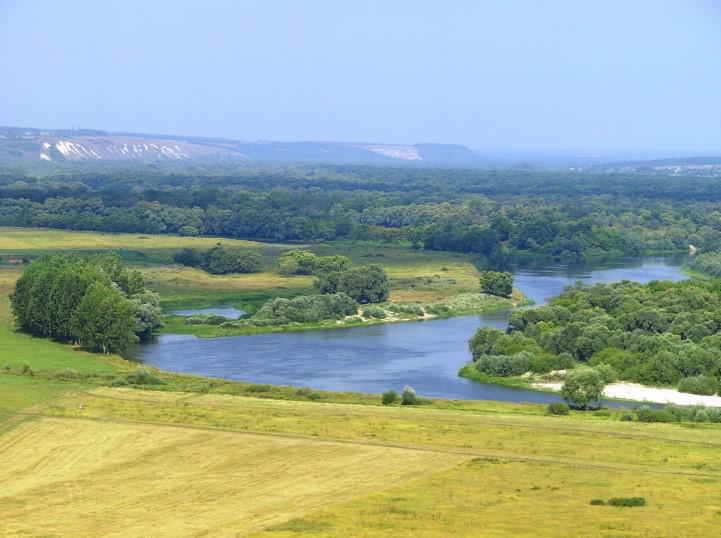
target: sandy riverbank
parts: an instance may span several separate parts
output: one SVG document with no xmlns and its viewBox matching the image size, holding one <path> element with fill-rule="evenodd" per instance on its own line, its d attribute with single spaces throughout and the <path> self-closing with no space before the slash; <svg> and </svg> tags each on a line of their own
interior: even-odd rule
<svg viewBox="0 0 721 538">
<path fill-rule="evenodd" d="M 604 396 L 611 398 L 666 404 L 671 403 L 681 405 L 703 405 L 711 407 L 721 407 L 721 396 L 706 396 L 683 393 L 673 389 L 660 388 L 650 387 L 639 384 L 623 382 L 608 384 L 604 390 Z M 540 388 L 558 391 L 561 389 L 562 383 L 558 382 L 551 383 L 538 383 L 533 386 Z"/>
</svg>

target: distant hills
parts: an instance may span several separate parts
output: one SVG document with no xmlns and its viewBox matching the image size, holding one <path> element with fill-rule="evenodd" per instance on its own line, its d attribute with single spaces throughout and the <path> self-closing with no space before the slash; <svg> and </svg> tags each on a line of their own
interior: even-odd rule
<svg viewBox="0 0 721 538">
<path fill-rule="evenodd" d="M 15 127 L 0 127 L 0 160 L 49 162 L 80 161 L 182 161 L 188 160 L 295 163 L 335 163 L 388 165 L 399 164 L 467 166 L 482 163 L 480 154 L 464 146 L 445 144 L 416 144 L 412 145 L 372 143 L 241 141 L 226 139 L 131 133 L 113 133 L 97 130 L 59 130 Z"/>
</svg>

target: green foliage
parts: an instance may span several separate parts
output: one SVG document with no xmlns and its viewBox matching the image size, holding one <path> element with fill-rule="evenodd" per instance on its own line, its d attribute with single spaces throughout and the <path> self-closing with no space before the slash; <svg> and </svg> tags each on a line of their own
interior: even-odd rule
<svg viewBox="0 0 721 538">
<path fill-rule="evenodd" d="M 476 368 L 479 372 L 494 376 L 503 377 L 518 376 L 530 371 L 533 357 L 528 351 L 522 351 L 514 355 L 481 355 L 475 362 Z"/>
<path fill-rule="evenodd" d="M 405 385 L 402 391 L 401 396 L 401 405 L 413 405 L 418 403 L 418 400 L 415 389 L 408 385 Z"/>
<path fill-rule="evenodd" d="M 250 273 L 259 272 L 262 268 L 260 256 L 257 252 L 251 250 L 233 251 L 228 251 L 220 246 L 216 246 L 211 249 L 203 253 L 194 249 L 186 248 L 177 253 L 174 257 L 175 262 L 187 266 L 200 268 L 208 272 L 215 274 L 244 273 Z"/>
<path fill-rule="evenodd" d="M 417 316 L 423 316 L 425 312 L 422 306 L 416 303 L 392 303 L 388 306 L 388 310 L 394 313 L 399 314 L 411 314 Z"/>
<path fill-rule="evenodd" d="M 390 405 L 394 403 L 398 400 L 398 396 L 396 392 L 395 391 L 391 389 L 383 393 L 381 398 L 383 406 L 384 405 Z"/>
<path fill-rule="evenodd" d="M 510 319 L 510 330 L 534 341 L 544 353 L 559 356 L 569 354 L 576 360 L 600 368 L 606 381 L 617 378 L 653 385 L 677 385 L 681 379 L 702 375 L 717 379 L 721 373 L 721 295 L 715 288 L 715 284 L 696 281 L 672 282 L 653 282 L 646 285 L 625 281 L 612 284 L 576 285 L 568 288 L 547 306 L 515 312 Z"/>
<path fill-rule="evenodd" d="M 547 410 L 549 414 L 562 416 L 569 415 L 570 410 L 569 406 L 565 403 L 561 402 L 552 402 L 548 404 Z"/>
<path fill-rule="evenodd" d="M 588 368 L 582 368 L 569 373 L 561 389 L 561 396 L 572 406 L 582 409 L 586 409 L 590 403 L 600 401 L 605 384 L 600 374 L 595 370 Z"/>
<path fill-rule="evenodd" d="M 273 324 L 283 324 L 292 322 L 305 323 L 310 323 L 328 319 L 340 319 L 346 316 L 357 314 L 357 303 L 344 293 L 331 294 L 306 296 L 299 296 L 292 299 L 278 298 L 269 301 L 253 316 L 248 320 L 239 321 L 234 323 L 262 324 L 264 321 Z"/>
<path fill-rule="evenodd" d="M 647 406 L 643 406 L 636 410 L 636 415 L 639 422 L 652 423 L 656 422 L 661 423 L 673 422 L 675 417 L 666 409 L 652 409 Z"/>
<path fill-rule="evenodd" d="M 605 363 L 601 363 L 593 368 L 599 373 L 605 384 L 613 383 L 618 377 L 616 371 L 609 364 Z"/>
<path fill-rule="evenodd" d="M 351 262 L 349 258 L 343 255 L 319 256 L 307 250 L 301 249 L 287 251 L 281 255 L 278 260 L 278 269 L 281 274 L 292 275 L 302 275 L 319 274 L 331 272 L 338 272 L 348 270 L 351 266 Z"/>
<path fill-rule="evenodd" d="M 373 305 L 369 305 L 364 307 L 362 313 L 364 318 L 369 318 L 382 319 L 386 318 L 386 312 L 383 308 Z"/>
<path fill-rule="evenodd" d="M 713 395 L 717 393 L 719 389 L 719 383 L 717 379 L 707 376 L 699 375 L 697 376 L 692 376 L 681 379 L 678 384 L 678 388 L 679 392 L 701 395 Z"/>
<path fill-rule="evenodd" d="M 74 311 L 70 329 L 84 349 L 106 353 L 113 351 L 124 351 L 132 344 L 139 340 L 135 333 L 139 328 L 135 313 L 135 308 L 119 291 L 106 286 L 100 283 L 94 283 L 88 290 L 80 303 Z"/>
<path fill-rule="evenodd" d="M 604 500 L 602 499 L 592 499 L 590 502 L 591 505 L 600 506 L 601 506 L 606 504 Z"/>
<path fill-rule="evenodd" d="M 313 253 L 307 250 L 302 250 L 291 250 L 284 253 L 279 257 L 278 263 L 279 273 L 289 275 L 309 275 L 315 273 L 316 262 L 318 257 Z"/>
<path fill-rule="evenodd" d="M 699 254 L 689 260 L 686 265 L 691 270 L 706 274 L 716 278 L 721 277 L 721 252 L 708 252 Z"/>
<path fill-rule="evenodd" d="M 480 286 L 481 292 L 501 297 L 510 297 L 512 292 L 513 277 L 511 273 L 507 272 L 483 271 L 480 275 Z"/>
<path fill-rule="evenodd" d="M 384 270 L 378 265 L 367 265 L 369 266 L 354 267 L 344 271 L 335 271 L 321 274 L 316 282 L 316 286 L 322 294 L 342 292 L 349 296 L 360 304 L 384 302 L 388 298 L 390 287 L 388 277 Z"/>
<path fill-rule="evenodd" d="M 116 253 L 86 257 L 74 255 L 43 256 L 32 263 L 18 280 L 11 301 L 17 323 L 22 330 L 36 336 L 48 337 L 65 342 L 79 342 L 83 349 L 103 352 L 122 351 L 140 338 L 147 338 L 162 322 L 158 296 L 145 290 L 142 277 L 139 272 L 125 269 Z"/>
<path fill-rule="evenodd" d="M 127 376 L 125 380 L 126 384 L 143 385 L 159 385 L 164 383 L 161 379 L 154 375 L 144 368 L 140 368 L 135 372 Z"/>
</svg>

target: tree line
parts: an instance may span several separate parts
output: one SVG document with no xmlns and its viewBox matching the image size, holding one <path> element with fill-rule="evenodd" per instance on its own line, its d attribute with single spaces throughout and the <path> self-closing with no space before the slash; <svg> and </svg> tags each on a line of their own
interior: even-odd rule
<svg viewBox="0 0 721 538">
<path fill-rule="evenodd" d="M 669 177 L 573 174 L 549 172 L 373 168 L 369 167 L 206 167 L 194 165 L 164 168 L 106 166 L 98 168 L 69 165 L 52 173 L 0 168 L 0 225 L 53 227 L 63 229 L 215 236 L 281 241 L 366 240 L 403 243 L 431 250 L 449 250 L 475 254 L 481 263 L 499 268 L 517 259 L 542 257 L 570 262 L 595 257 L 685 251 L 690 243 L 706 251 L 721 250 L 721 198 L 718 178 L 699 178 L 692 181 Z"/>
</svg>

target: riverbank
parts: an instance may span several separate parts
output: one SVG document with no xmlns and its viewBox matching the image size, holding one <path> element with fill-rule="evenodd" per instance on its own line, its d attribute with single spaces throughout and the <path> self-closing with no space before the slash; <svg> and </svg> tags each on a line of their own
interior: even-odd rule
<svg viewBox="0 0 721 538">
<path fill-rule="evenodd" d="M 663 404 L 672 404 L 688 406 L 697 405 L 703 405 L 709 407 L 721 407 L 721 396 L 712 396 L 698 395 L 680 392 L 676 389 L 652 387 L 628 382 L 618 382 L 607 385 L 604 389 L 603 395 L 608 398 Z M 530 386 L 543 390 L 560 391 L 563 383 L 559 382 L 547 382 L 545 383 L 534 383 Z"/>
<path fill-rule="evenodd" d="M 459 294 L 442 301 L 429 304 L 407 303 L 386 303 L 382 305 L 371 305 L 384 311 L 384 317 L 373 317 L 364 315 L 364 306 L 360 307 L 357 314 L 338 320 L 325 320 L 309 323 L 292 323 L 280 325 L 252 325 L 252 319 L 229 320 L 218 323 L 189 323 L 189 321 L 204 319 L 198 316 L 166 316 L 162 333 L 192 335 L 203 338 L 255 335 L 260 334 L 311 331 L 328 329 L 349 328 L 400 322 L 435 320 L 467 315 L 498 312 L 533 303 L 515 289 L 511 298 L 502 298 L 486 294 L 474 293 Z"/>
</svg>

